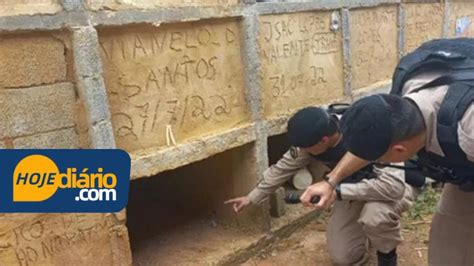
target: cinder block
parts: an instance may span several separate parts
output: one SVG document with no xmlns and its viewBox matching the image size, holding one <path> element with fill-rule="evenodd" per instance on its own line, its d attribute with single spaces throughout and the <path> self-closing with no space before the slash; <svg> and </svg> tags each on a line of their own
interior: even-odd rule
<svg viewBox="0 0 474 266">
<path fill-rule="evenodd" d="M 249 122 L 250 118 L 247 106 L 240 41 L 240 32 L 237 20 L 212 21 L 166 24 L 158 26 L 145 26 L 99 29 L 99 37 L 105 80 L 117 147 L 130 151 L 173 145 L 172 136 L 178 144 L 194 138 L 201 138 L 206 135 L 224 131 Z"/>
<path fill-rule="evenodd" d="M 397 6 L 393 5 L 387 5 L 374 8 L 355 9 L 350 12 L 350 36 L 351 52 L 352 74 L 352 82 L 354 89 L 357 89 L 369 86 L 375 83 L 391 79 L 395 65 L 398 61 L 398 53 Z"/>
<path fill-rule="evenodd" d="M 286 212 L 286 204 L 284 200 L 285 196 L 285 190 L 283 187 L 279 187 L 274 193 L 270 195 L 270 215 L 277 218 L 282 217 Z"/>
<path fill-rule="evenodd" d="M 111 238 L 110 234 L 116 226 L 114 221 L 103 214 L 91 214 L 76 213 L 72 214 L 0 214 L 2 222 L 0 227 L 2 234 L 0 241 L 2 245 L 2 252 L 0 259 L 1 265 L 58 265 L 67 262 L 76 265 L 88 265 L 100 263 L 110 264 L 113 260 L 115 255 L 111 247 Z M 128 245 L 128 237 L 114 238 L 113 245 Z M 123 233 L 127 233 L 126 228 L 121 228 Z"/>
<path fill-rule="evenodd" d="M 16 0 L 0 0 L 0 16 L 26 15 L 41 14 L 52 14 L 60 11 L 62 8 L 60 4 L 60 0 L 24 0 L 20 1 Z"/>
<path fill-rule="evenodd" d="M 32 135 L 32 136 L 18 138 L 13 141 L 14 148 L 34 148 L 71 149 L 79 147 L 79 137 L 74 128 L 65 129 L 46 133 Z"/>
<path fill-rule="evenodd" d="M 0 139 L 7 137 L 17 137 L 71 127 L 75 125 L 74 117 L 75 101 L 75 94 L 73 84 L 69 83 L 61 83 L 53 85 L 34 87 L 23 89 L 8 89 L 0 90 Z"/>
<path fill-rule="evenodd" d="M 265 117 L 286 113 L 290 110 L 298 109 L 306 106 L 325 103 L 343 96 L 344 88 L 342 49 L 342 34 L 339 13 L 335 12 L 311 12 L 262 16 L 259 20 L 260 29 L 258 39 L 260 48 L 259 52 L 262 64 L 262 78 L 261 82 L 263 89 L 262 97 Z"/>
<path fill-rule="evenodd" d="M 65 53 L 65 45 L 59 40 L 47 35 L 40 35 L 34 34 L 29 36 L 16 36 L 2 37 L 0 44 L 0 88 L 5 87 L 9 88 L 16 87 L 25 87 L 39 85 L 49 84 L 66 81 L 66 73 L 67 71 Z"/>
<path fill-rule="evenodd" d="M 191 1 L 187 0 L 146 0 L 148 1 L 138 0 L 119 1 L 113 0 L 104 0 L 100 1 L 94 0 L 86 0 L 87 5 L 89 9 L 96 10 L 120 10 L 136 8 L 144 9 L 148 9 L 164 7 L 196 6 L 208 6 L 223 5 L 225 6 L 238 4 L 240 0 L 195 0 Z"/>
<path fill-rule="evenodd" d="M 429 40 L 440 38 L 442 37 L 443 23 L 443 5 L 439 3 L 409 3 L 411 4 L 404 4 L 406 21 L 405 30 L 405 47 L 404 49 L 405 53 L 409 53 L 425 42 Z"/>
</svg>

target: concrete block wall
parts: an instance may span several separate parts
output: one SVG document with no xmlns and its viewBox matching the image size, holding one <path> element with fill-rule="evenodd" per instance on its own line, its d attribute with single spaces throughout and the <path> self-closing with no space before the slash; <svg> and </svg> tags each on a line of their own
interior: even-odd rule
<svg viewBox="0 0 474 266">
<path fill-rule="evenodd" d="M 474 2 L 454 0 L 437 1 L 363 0 L 284 2 L 258 3 L 251 0 L 188 0 L 168 1 L 122 0 L 118 1 L 100 0 L 0 0 L 0 148 L 121 148 L 132 154 L 132 180 L 155 176 L 231 150 L 234 163 L 229 181 L 235 185 L 221 197 L 236 196 L 250 189 L 268 165 L 267 144 L 269 137 L 284 133 L 287 119 L 296 109 L 309 105 L 325 105 L 332 102 L 351 101 L 364 95 L 389 89 L 393 69 L 399 58 L 426 40 L 442 37 L 474 36 L 474 27 L 469 25 L 460 33 L 459 20 L 474 20 Z M 0 216 L 0 264 L 23 265 L 60 263 L 64 261 L 88 264 L 93 263 L 127 265 L 132 261 L 126 223 L 126 215 L 124 211 L 116 214 L 16 214 Z"/>
</svg>

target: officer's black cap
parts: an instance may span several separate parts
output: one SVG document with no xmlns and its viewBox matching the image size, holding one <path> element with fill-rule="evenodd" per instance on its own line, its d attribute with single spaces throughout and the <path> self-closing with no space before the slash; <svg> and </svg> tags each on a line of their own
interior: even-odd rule
<svg viewBox="0 0 474 266">
<path fill-rule="evenodd" d="M 331 128 L 330 124 L 331 122 L 328 113 L 324 109 L 316 107 L 307 107 L 300 110 L 294 115 L 289 119 L 287 128 L 289 141 L 292 146 L 301 148 L 310 147 L 318 143 L 323 137 L 331 134 Z"/>
<path fill-rule="evenodd" d="M 373 95 L 361 99 L 357 101 L 349 108 L 345 112 L 341 119 L 340 128 L 343 135 L 343 141 L 349 152 L 365 160 L 374 161 L 381 157 L 389 149 L 392 139 L 391 115 L 393 111 L 381 95 Z"/>
</svg>

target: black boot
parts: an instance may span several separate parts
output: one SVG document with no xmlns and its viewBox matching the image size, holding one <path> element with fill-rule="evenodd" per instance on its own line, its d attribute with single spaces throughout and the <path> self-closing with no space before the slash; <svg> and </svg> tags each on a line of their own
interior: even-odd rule
<svg viewBox="0 0 474 266">
<path fill-rule="evenodd" d="M 397 266 L 397 256 L 396 249 L 394 249 L 388 253 L 383 253 L 379 251 L 377 251 L 378 265 L 379 266 Z"/>
</svg>

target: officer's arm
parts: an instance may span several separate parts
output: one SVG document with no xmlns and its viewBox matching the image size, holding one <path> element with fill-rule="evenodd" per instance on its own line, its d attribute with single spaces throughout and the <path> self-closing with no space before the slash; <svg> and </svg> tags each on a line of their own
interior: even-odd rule
<svg viewBox="0 0 474 266">
<path fill-rule="evenodd" d="M 279 161 L 275 164 L 270 167 L 264 172 L 263 177 L 260 181 L 256 188 L 251 191 L 248 195 L 248 197 L 252 203 L 256 204 L 259 203 L 279 187 L 286 182 L 300 169 L 306 166 L 310 163 L 312 159 L 310 155 L 306 152 L 300 149 L 297 153 L 292 155 L 290 151 L 287 151 Z"/>
<path fill-rule="evenodd" d="M 374 167 L 374 173 L 376 174 L 376 178 L 370 179 L 365 179 L 357 183 L 351 184 L 340 184 L 341 198 L 345 200 L 370 201 L 396 201 L 403 198 L 405 190 L 405 183 L 404 170 L 387 167 L 383 168 Z M 404 165 L 402 163 L 396 165 Z"/>
</svg>

